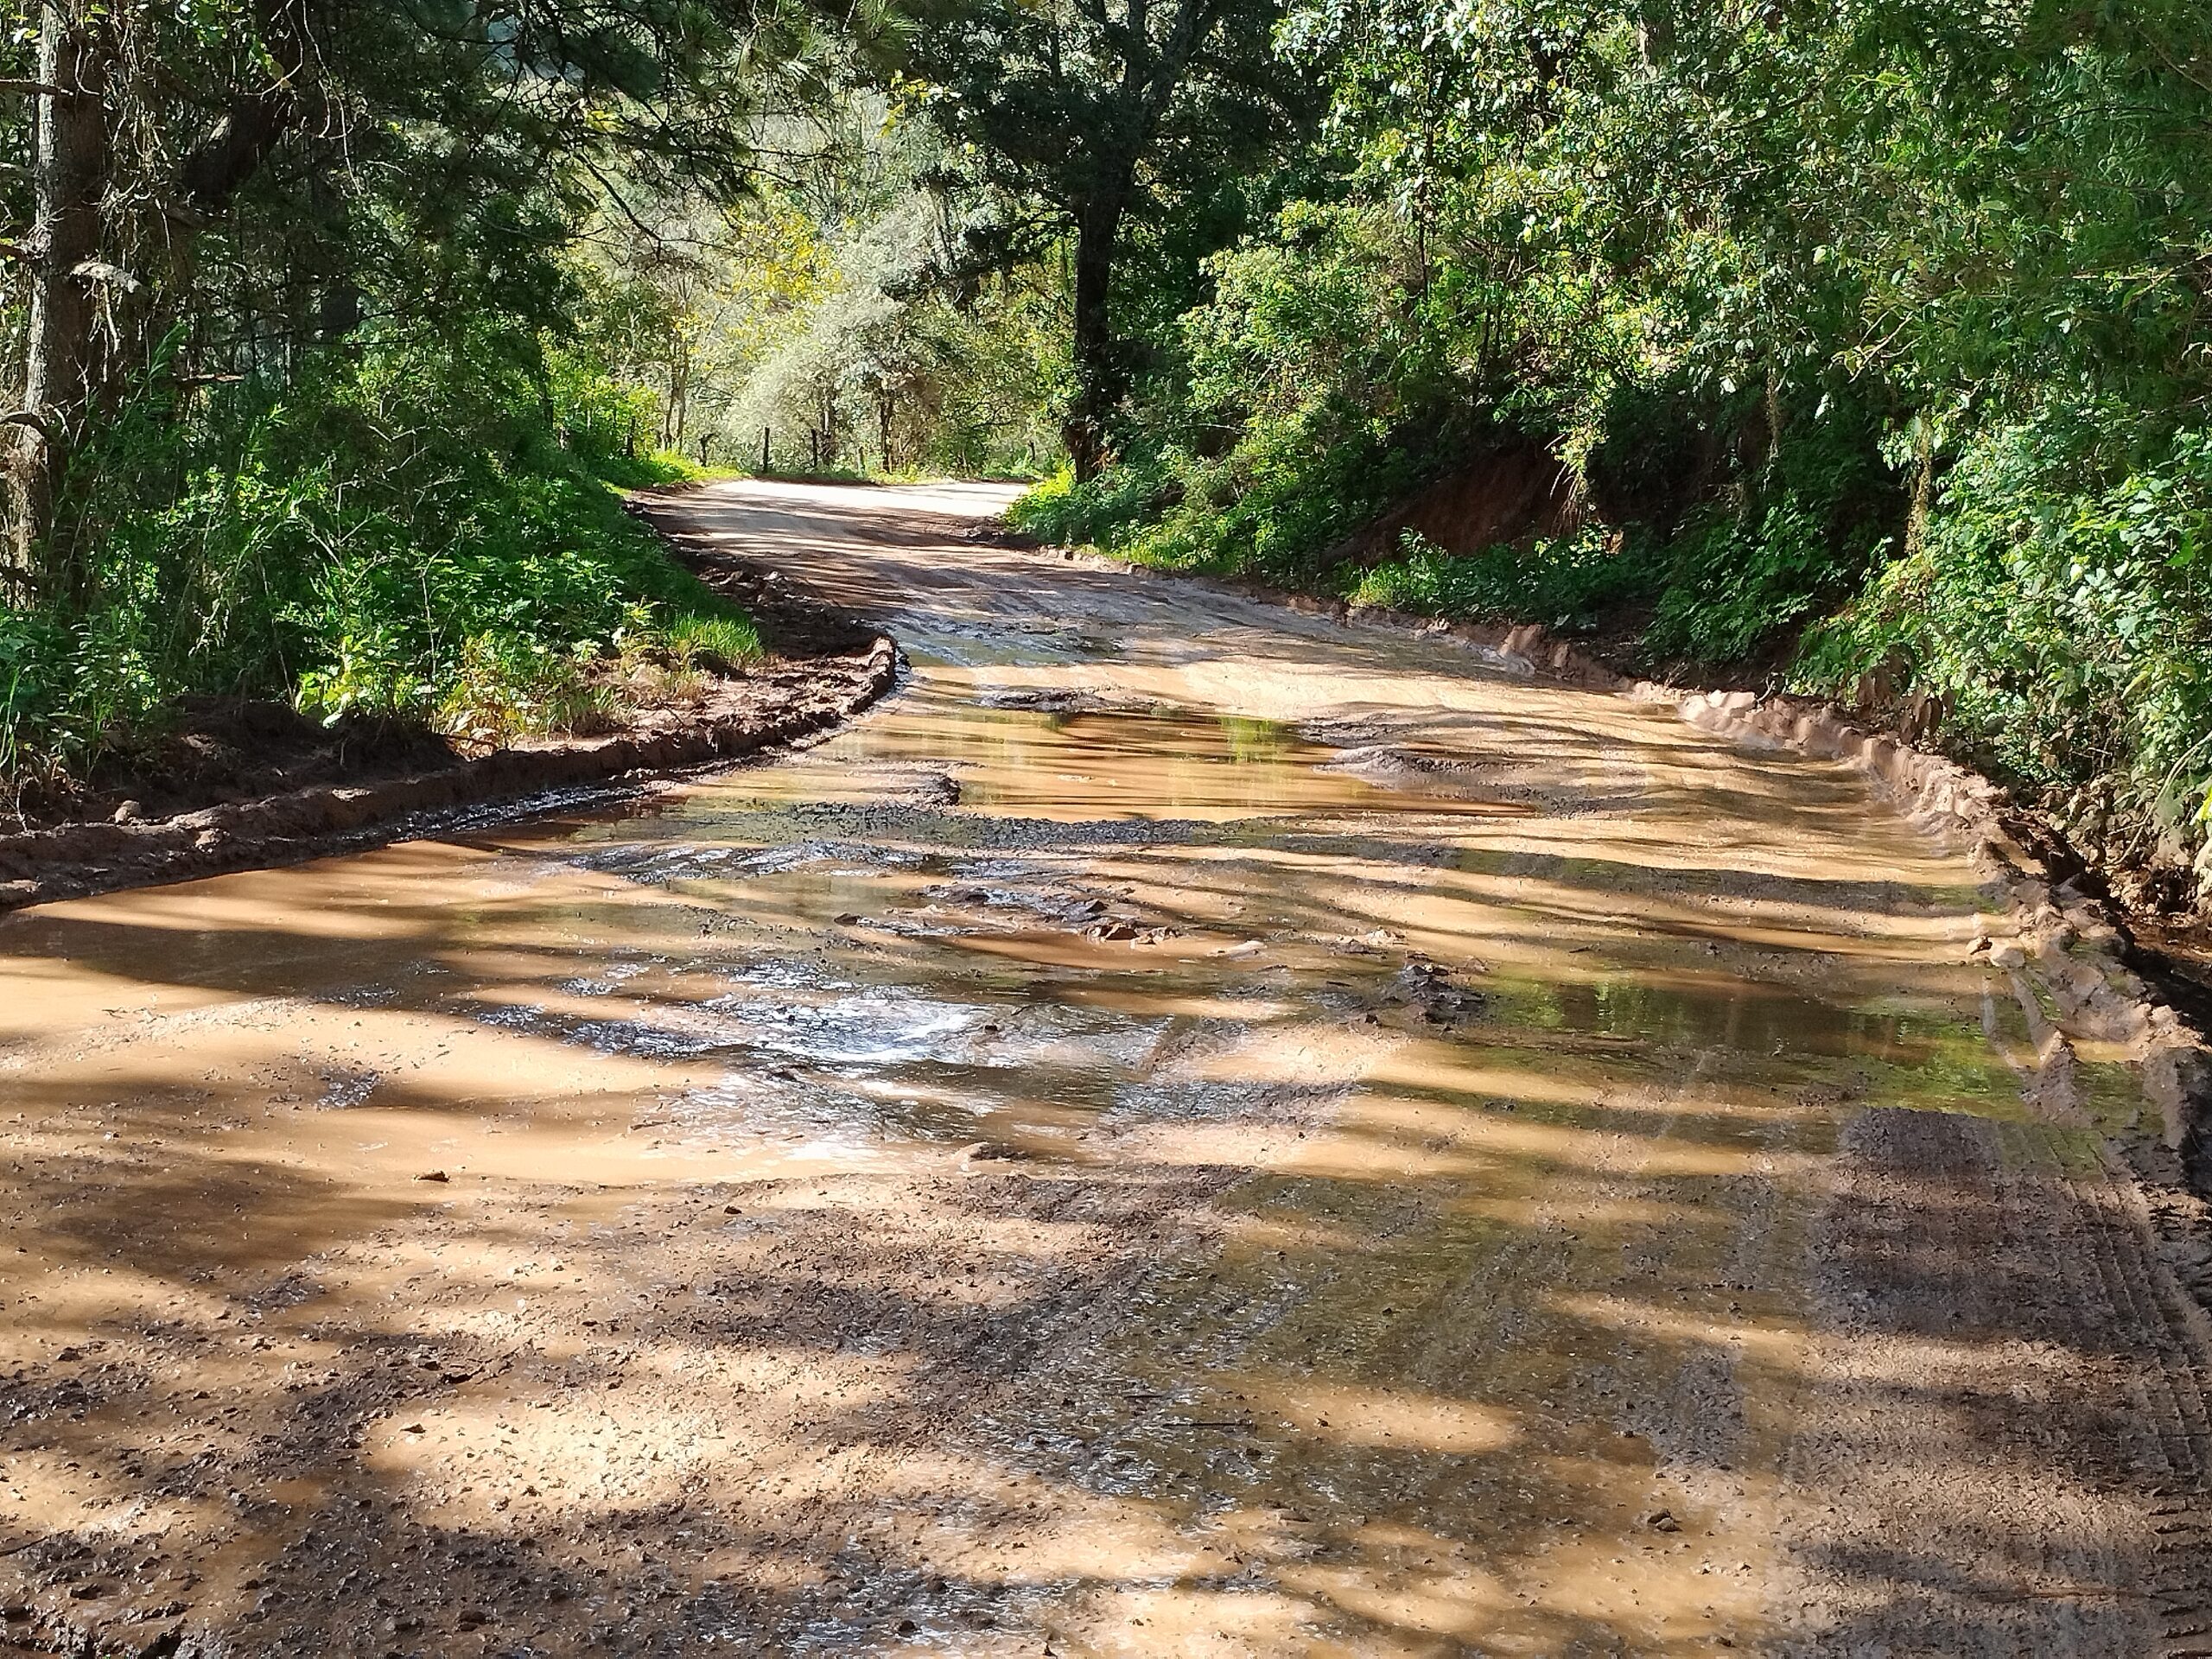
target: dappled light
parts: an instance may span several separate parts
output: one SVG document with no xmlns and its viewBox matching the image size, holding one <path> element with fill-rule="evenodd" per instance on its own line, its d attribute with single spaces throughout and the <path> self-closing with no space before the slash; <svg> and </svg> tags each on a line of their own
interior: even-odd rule
<svg viewBox="0 0 2212 1659">
<path fill-rule="evenodd" d="M 1641 706 L 1486 671 L 1446 645 L 1385 639 L 1234 601 L 945 546 L 933 496 L 845 498 L 791 485 L 700 497 L 695 521 L 744 547 L 806 512 L 824 550 L 787 546 L 791 569 L 881 596 L 918 666 L 892 705 L 819 746 L 635 802 L 300 866 L 43 907 L 0 922 L 0 1288 L 1 1541 L 41 1630 L 213 1630 L 266 1654 L 670 1652 L 1695 1654 L 1943 1621 L 2005 1599 L 1993 1639 L 2031 1651 L 2063 1616 L 2087 1653 L 2136 1653 L 2162 1564 L 2132 1459 L 2193 1456 L 2111 1402 L 2141 1376 L 2172 1389 L 2177 1336 L 2126 1314 L 2070 1328 L 2029 1287 L 2060 1243 L 2131 1285 L 2135 1235 L 2102 1209 L 2083 1132 L 2035 1122 L 1985 1027 L 1971 870 L 1877 810 L 1834 767 L 1734 750 Z M 1380 748 L 1469 768 L 1366 764 Z"/>
</svg>

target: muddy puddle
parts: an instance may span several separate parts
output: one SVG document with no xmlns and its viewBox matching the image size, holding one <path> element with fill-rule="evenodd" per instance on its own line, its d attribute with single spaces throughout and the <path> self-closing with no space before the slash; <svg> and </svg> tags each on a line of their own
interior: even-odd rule
<svg viewBox="0 0 2212 1659">
<path fill-rule="evenodd" d="M 620 809 L 34 911 L 0 920 L 1 1525 L 18 1634 L 99 1627 L 124 1651 L 173 1629 L 237 1653 L 1700 1653 L 1777 1643 L 1814 1599 L 1789 1552 L 1793 1453 L 1821 1370 L 1815 1227 L 1845 1126 L 1882 1109 L 2022 1120 L 2018 1077 L 1984 1031 L 1990 976 L 1960 961 L 1974 925 L 1973 876 L 1819 766 L 1736 753 L 1646 709 L 1478 672 L 1466 659 L 1072 570 L 1014 584 L 929 520 L 843 543 L 817 507 L 794 574 L 895 594 L 915 676 L 893 702 L 817 747 Z M 710 523 L 773 550 L 798 511 L 779 499 Z"/>
</svg>

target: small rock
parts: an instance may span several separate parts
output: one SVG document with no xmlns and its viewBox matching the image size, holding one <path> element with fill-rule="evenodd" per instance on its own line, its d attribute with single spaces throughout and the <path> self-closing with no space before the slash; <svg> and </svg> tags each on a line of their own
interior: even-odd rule
<svg viewBox="0 0 2212 1659">
<path fill-rule="evenodd" d="M 118 806 L 111 817 L 111 822 L 119 824 L 133 823 L 143 821 L 145 815 L 142 804 L 135 800 L 125 800 Z"/>
<path fill-rule="evenodd" d="M 68 1592 L 72 1599 L 84 1600 L 101 1598 L 109 1593 L 109 1586 L 96 1581 L 89 1581 L 73 1586 Z"/>
<path fill-rule="evenodd" d="M 857 912 L 843 912 L 834 918 L 835 924 L 841 926 L 850 926 L 858 925 L 863 919 Z"/>
<path fill-rule="evenodd" d="M 67 1346 L 61 1349 L 56 1357 L 59 1361 L 67 1362 L 79 1360 L 82 1357 L 81 1351 L 74 1346 Z"/>
<path fill-rule="evenodd" d="M 1679 1533 L 1681 1529 L 1681 1524 L 1669 1510 L 1662 1509 L 1651 1512 L 1642 1517 L 1641 1523 L 1649 1529 L 1664 1533 Z"/>
<path fill-rule="evenodd" d="M 194 845 L 195 849 L 203 852 L 217 850 L 227 845 L 231 840 L 230 835 L 224 830 L 213 827 L 200 830 L 194 838 Z"/>
<path fill-rule="evenodd" d="M 2025 952 L 2017 943 L 2009 942 L 1993 947 L 1989 952 L 1987 959 L 1991 965 L 2000 969 L 2009 970 L 2024 966 L 2026 960 Z"/>
<path fill-rule="evenodd" d="M 441 1169 L 422 1173 L 414 1178 L 417 1181 L 443 1184 L 449 1182 L 449 1177 L 446 1172 Z"/>
<path fill-rule="evenodd" d="M 959 1167 L 969 1171 L 981 1165 L 1029 1161 L 1033 1155 L 1020 1147 L 987 1141 L 979 1141 L 963 1148 L 955 1160 Z"/>
</svg>

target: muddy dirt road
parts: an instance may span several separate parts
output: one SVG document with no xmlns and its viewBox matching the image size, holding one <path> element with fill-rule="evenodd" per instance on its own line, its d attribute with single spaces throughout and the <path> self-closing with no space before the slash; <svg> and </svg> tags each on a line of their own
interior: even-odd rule
<svg viewBox="0 0 2212 1659">
<path fill-rule="evenodd" d="M 908 689 L 827 744 L 628 806 L 23 912 L 0 922 L 0 1629 L 26 1647 L 169 1654 L 1865 1654 L 2173 1656 L 2209 1651 L 2201 1319 L 2158 1259 L 2140 1192 L 2109 1175 L 2093 1131 L 2022 1104 L 2026 1020 L 2000 975 L 1963 962 L 1980 901 L 1971 869 L 1886 816 L 1832 766 L 1733 749 L 1656 709 L 1489 671 L 1472 654 L 957 537 L 1004 493 L 747 486 L 688 498 L 695 532 L 891 625 L 916 664 Z M 2084 1089 L 2108 1127 L 2138 1109 L 2116 1079 Z"/>
</svg>

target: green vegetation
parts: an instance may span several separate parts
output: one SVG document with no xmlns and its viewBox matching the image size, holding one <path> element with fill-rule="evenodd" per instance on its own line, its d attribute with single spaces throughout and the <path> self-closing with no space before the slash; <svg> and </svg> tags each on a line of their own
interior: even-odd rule
<svg viewBox="0 0 2212 1659">
<path fill-rule="evenodd" d="M 0 200 L 28 232 L 7 249 L 16 281 L 3 308 L 10 510 L 0 594 L 0 760 L 11 783 L 78 772 L 152 734 L 190 697 L 283 697 L 324 718 L 402 716 L 480 742 L 597 722 L 620 702 L 677 691 L 698 660 L 738 661 L 759 649 L 748 624 L 673 565 L 607 486 L 664 481 L 683 468 L 638 441 L 653 401 L 572 346 L 590 304 L 589 244 L 621 189 L 673 188 L 735 200 L 748 183 L 742 132 L 787 49 L 766 13 L 672 0 L 574 0 L 524 7 L 111 0 L 19 0 L 1 7 Z"/>
<path fill-rule="evenodd" d="M 615 237 L 593 248 L 584 349 L 624 384 L 650 389 L 639 432 L 707 466 L 840 478 L 936 474 L 1033 475 L 1058 442 L 1050 415 L 1065 373 L 1066 349 L 1053 317 L 1058 275 L 1043 256 L 979 268 L 961 256 L 958 229 L 925 181 L 944 176 L 946 149 L 925 124 L 896 118 L 881 94 L 850 85 L 806 118 L 781 117 L 776 135 L 791 158 L 791 182 L 710 212 L 682 197 L 664 201 L 644 236 Z"/>
<path fill-rule="evenodd" d="M 1033 531 L 1176 568 L 1234 572 L 1416 610 L 1636 628 L 1643 662 L 1751 672 L 1904 716 L 2052 809 L 2118 868 L 2196 854 L 2212 810 L 2212 593 L 2205 588 L 2212 478 L 2204 429 L 2212 383 L 2212 29 L 2184 0 L 1953 8 L 1900 0 L 1747 6 L 1574 0 L 1300 0 L 1277 31 L 1279 50 L 1327 80 L 1330 110 L 1274 213 L 1206 259 L 1211 293 L 1147 335 L 1155 370 L 1113 412 L 1110 467 L 1033 492 L 1017 515 Z M 1530 522 L 1369 548 L 1350 537 L 1383 509 L 1533 448 L 1562 467 L 1564 535 Z"/>
<path fill-rule="evenodd" d="M 745 626 L 671 570 L 607 493 L 706 467 L 870 477 L 949 471 L 1043 477 L 1016 516 L 1035 531 L 1175 569 L 1235 572 L 1402 608 L 1603 629 L 1650 665 L 1753 676 L 1897 715 L 2023 787 L 2119 864 L 2196 855 L 2212 814 L 2212 35 L 2195 0 L 1717 3 L 1657 0 L 938 0 L 817 11 L 804 0 L 0 0 L 0 200 L 30 233 L 5 245 L 11 552 L 0 620 L 0 734 L 10 767 L 80 766 L 191 694 L 279 694 L 320 713 L 397 712 L 488 737 L 595 719 L 660 674 L 746 656 Z M 1485 477 L 1557 476 L 1552 498 L 1471 507 Z"/>
<path fill-rule="evenodd" d="M 375 347 L 324 365 L 289 387 L 243 385 L 186 419 L 169 385 L 156 381 L 73 458 L 68 531 L 79 544 L 69 564 L 82 584 L 71 600 L 0 615 L 7 680 L 0 733 L 12 758 L 52 766 L 90 763 L 110 744 L 152 729 L 181 695 L 283 694 L 317 715 L 414 716 L 480 741 L 586 724 L 609 709 L 620 659 L 651 652 L 680 669 L 709 636 L 725 658 L 758 651 L 748 625 L 666 558 L 655 538 L 626 518 L 583 454 L 563 445 L 543 404 L 546 379 L 516 342 L 482 341 L 459 356 Z M 670 471 L 613 455 L 632 476 Z"/>
</svg>

